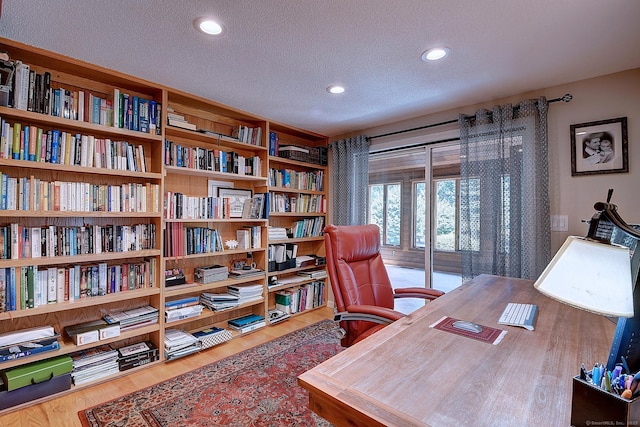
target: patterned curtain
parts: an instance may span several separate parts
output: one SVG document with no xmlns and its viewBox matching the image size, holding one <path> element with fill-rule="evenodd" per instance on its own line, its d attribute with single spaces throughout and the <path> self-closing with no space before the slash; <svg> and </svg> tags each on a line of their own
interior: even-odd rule
<svg viewBox="0 0 640 427">
<path fill-rule="evenodd" d="M 331 145 L 332 161 L 331 167 L 333 188 L 332 201 L 333 211 L 332 222 L 336 225 L 362 225 L 367 223 L 368 179 L 368 160 L 370 143 L 366 136 L 361 135 L 337 141 Z"/>
<path fill-rule="evenodd" d="M 537 100 L 524 100 L 514 108 L 511 104 L 493 107 L 493 111 L 480 110 L 472 117 L 463 115 L 459 117 L 461 149 L 461 180 L 460 245 L 462 257 L 462 274 L 464 282 L 482 273 L 531 279 L 536 279 L 550 261 L 550 226 L 548 184 L 548 159 L 547 100 L 543 97 Z"/>
</svg>

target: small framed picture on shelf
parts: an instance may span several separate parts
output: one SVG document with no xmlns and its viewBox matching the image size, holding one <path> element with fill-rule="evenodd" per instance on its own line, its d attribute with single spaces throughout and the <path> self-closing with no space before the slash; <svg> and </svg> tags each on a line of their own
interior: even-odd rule
<svg viewBox="0 0 640 427">
<path fill-rule="evenodd" d="M 570 126 L 571 138 L 571 158 L 572 176 L 588 175 L 612 173 L 624 173 L 629 171 L 628 160 L 627 117 L 618 118 L 572 125 Z"/>
<path fill-rule="evenodd" d="M 218 197 L 222 199 L 226 198 L 229 199 L 229 218 L 242 218 L 243 210 L 244 204 L 245 206 L 245 201 L 252 198 L 252 191 L 250 190 L 230 188 L 218 188 Z"/>
</svg>

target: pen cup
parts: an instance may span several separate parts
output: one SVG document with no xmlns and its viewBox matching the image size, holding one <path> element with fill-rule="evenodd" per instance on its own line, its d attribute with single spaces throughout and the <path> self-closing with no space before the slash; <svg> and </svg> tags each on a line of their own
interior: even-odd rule
<svg viewBox="0 0 640 427">
<path fill-rule="evenodd" d="M 616 394 L 608 392 L 583 380 L 578 376 L 573 378 L 573 386 L 571 416 L 571 425 L 576 427 L 587 426 L 593 427 L 599 425 L 629 426 L 635 425 L 640 426 L 640 398 L 635 398 L 631 400 L 625 399 Z"/>
</svg>

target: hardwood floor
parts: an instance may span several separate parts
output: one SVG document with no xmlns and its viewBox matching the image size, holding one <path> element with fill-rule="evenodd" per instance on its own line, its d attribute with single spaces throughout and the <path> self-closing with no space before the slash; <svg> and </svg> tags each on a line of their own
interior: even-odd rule
<svg viewBox="0 0 640 427">
<path fill-rule="evenodd" d="M 25 427 L 45 426 L 50 427 L 69 427 L 81 425 L 77 413 L 81 410 L 155 384 L 244 350 L 268 341 L 321 320 L 333 317 L 333 308 L 321 308 L 292 318 L 280 324 L 262 329 L 231 341 L 172 362 L 158 364 L 152 367 L 143 368 L 123 377 L 65 394 L 57 398 L 16 410 L 0 412 L 0 426 Z"/>
</svg>

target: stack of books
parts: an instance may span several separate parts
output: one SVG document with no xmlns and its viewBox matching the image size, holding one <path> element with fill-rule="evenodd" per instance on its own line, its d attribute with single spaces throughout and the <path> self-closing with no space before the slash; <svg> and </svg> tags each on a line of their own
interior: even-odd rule
<svg viewBox="0 0 640 427">
<path fill-rule="evenodd" d="M 197 268 L 194 275 L 196 282 L 203 284 L 226 280 L 229 276 L 229 272 L 228 267 L 220 265 L 214 265 L 212 266 Z"/>
<path fill-rule="evenodd" d="M 164 342 L 166 359 L 171 360 L 197 352 L 201 349 L 201 342 L 191 334 L 182 330 L 170 329 L 165 330 L 165 338 Z"/>
<path fill-rule="evenodd" d="M 72 378 L 75 385 L 79 385 L 99 379 L 119 372 L 118 355 L 118 351 L 113 349 L 108 345 L 102 345 L 102 346 L 91 348 L 73 353 L 70 355 L 73 361 L 73 369 L 71 373 Z"/>
<path fill-rule="evenodd" d="M 298 275 L 316 279 L 317 278 L 326 278 L 327 274 L 325 269 L 320 269 L 316 270 L 309 270 L 301 271 L 297 273 Z"/>
<path fill-rule="evenodd" d="M 229 327 L 233 329 L 242 333 L 246 333 L 260 328 L 265 326 L 266 322 L 264 317 L 259 315 L 251 314 L 235 319 L 229 320 L 228 323 Z"/>
<path fill-rule="evenodd" d="M 146 341 L 118 348 L 118 353 L 119 357 L 118 360 L 120 371 L 124 371 L 132 368 L 150 363 L 159 359 L 158 350 L 151 341 Z"/>
<path fill-rule="evenodd" d="M 214 327 L 200 331 L 193 334 L 201 343 L 202 349 L 209 348 L 222 343 L 228 341 L 232 338 L 232 333 L 228 330 L 221 328 Z"/>
<path fill-rule="evenodd" d="M 229 271 L 229 277 L 236 279 L 241 279 L 255 276 L 259 276 L 264 274 L 264 270 L 255 268 L 248 267 L 250 268 L 236 269 Z"/>
<path fill-rule="evenodd" d="M 175 127 L 192 130 L 196 130 L 196 125 L 188 122 L 183 115 L 177 114 L 172 108 L 168 107 L 167 108 L 168 125 Z"/>
<path fill-rule="evenodd" d="M 110 324 L 120 323 L 120 330 L 123 331 L 139 327 L 157 323 L 159 316 L 159 310 L 149 305 L 137 308 L 131 310 L 114 312 L 104 316 L 103 319 Z"/>
<path fill-rule="evenodd" d="M 166 323 L 169 323 L 188 318 L 199 316 L 203 310 L 203 306 L 199 303 L 201 299 L 197 296 L 193 296 L 165 302 L 165 319 Z"/>
<path fill-rule="evenodd" d="M 288 239 L 287 231 L 286 228 L 282 227 L 277 227 L 269 226 L 268 229 L 268 240 L 284 240 Z"/>
<path fill-rule="evenodd" d="M 278 309 L 269 309 L 268 312 L 269 320 L 270 324 L 274 324 L 290 318 L 290 314 Z"/>
<path fill-rule="evenodd" d="M 219 311 L 234 308 L 239 306 L 239 296 L 228 293 L 207 293 L 205 292 L 201 294 L 200 301 L 201 304 L 215 311 Z"/>
<path fill-rule="evenodd" d="M 238 303 L 241 304 L 258 301 L 262 300 L 263 285 L 259 284 L 241 284 L 237 285 L 231 285 L 227 286 L 228 293 L 234 296 L 238 296 Z"/>
</svg>

